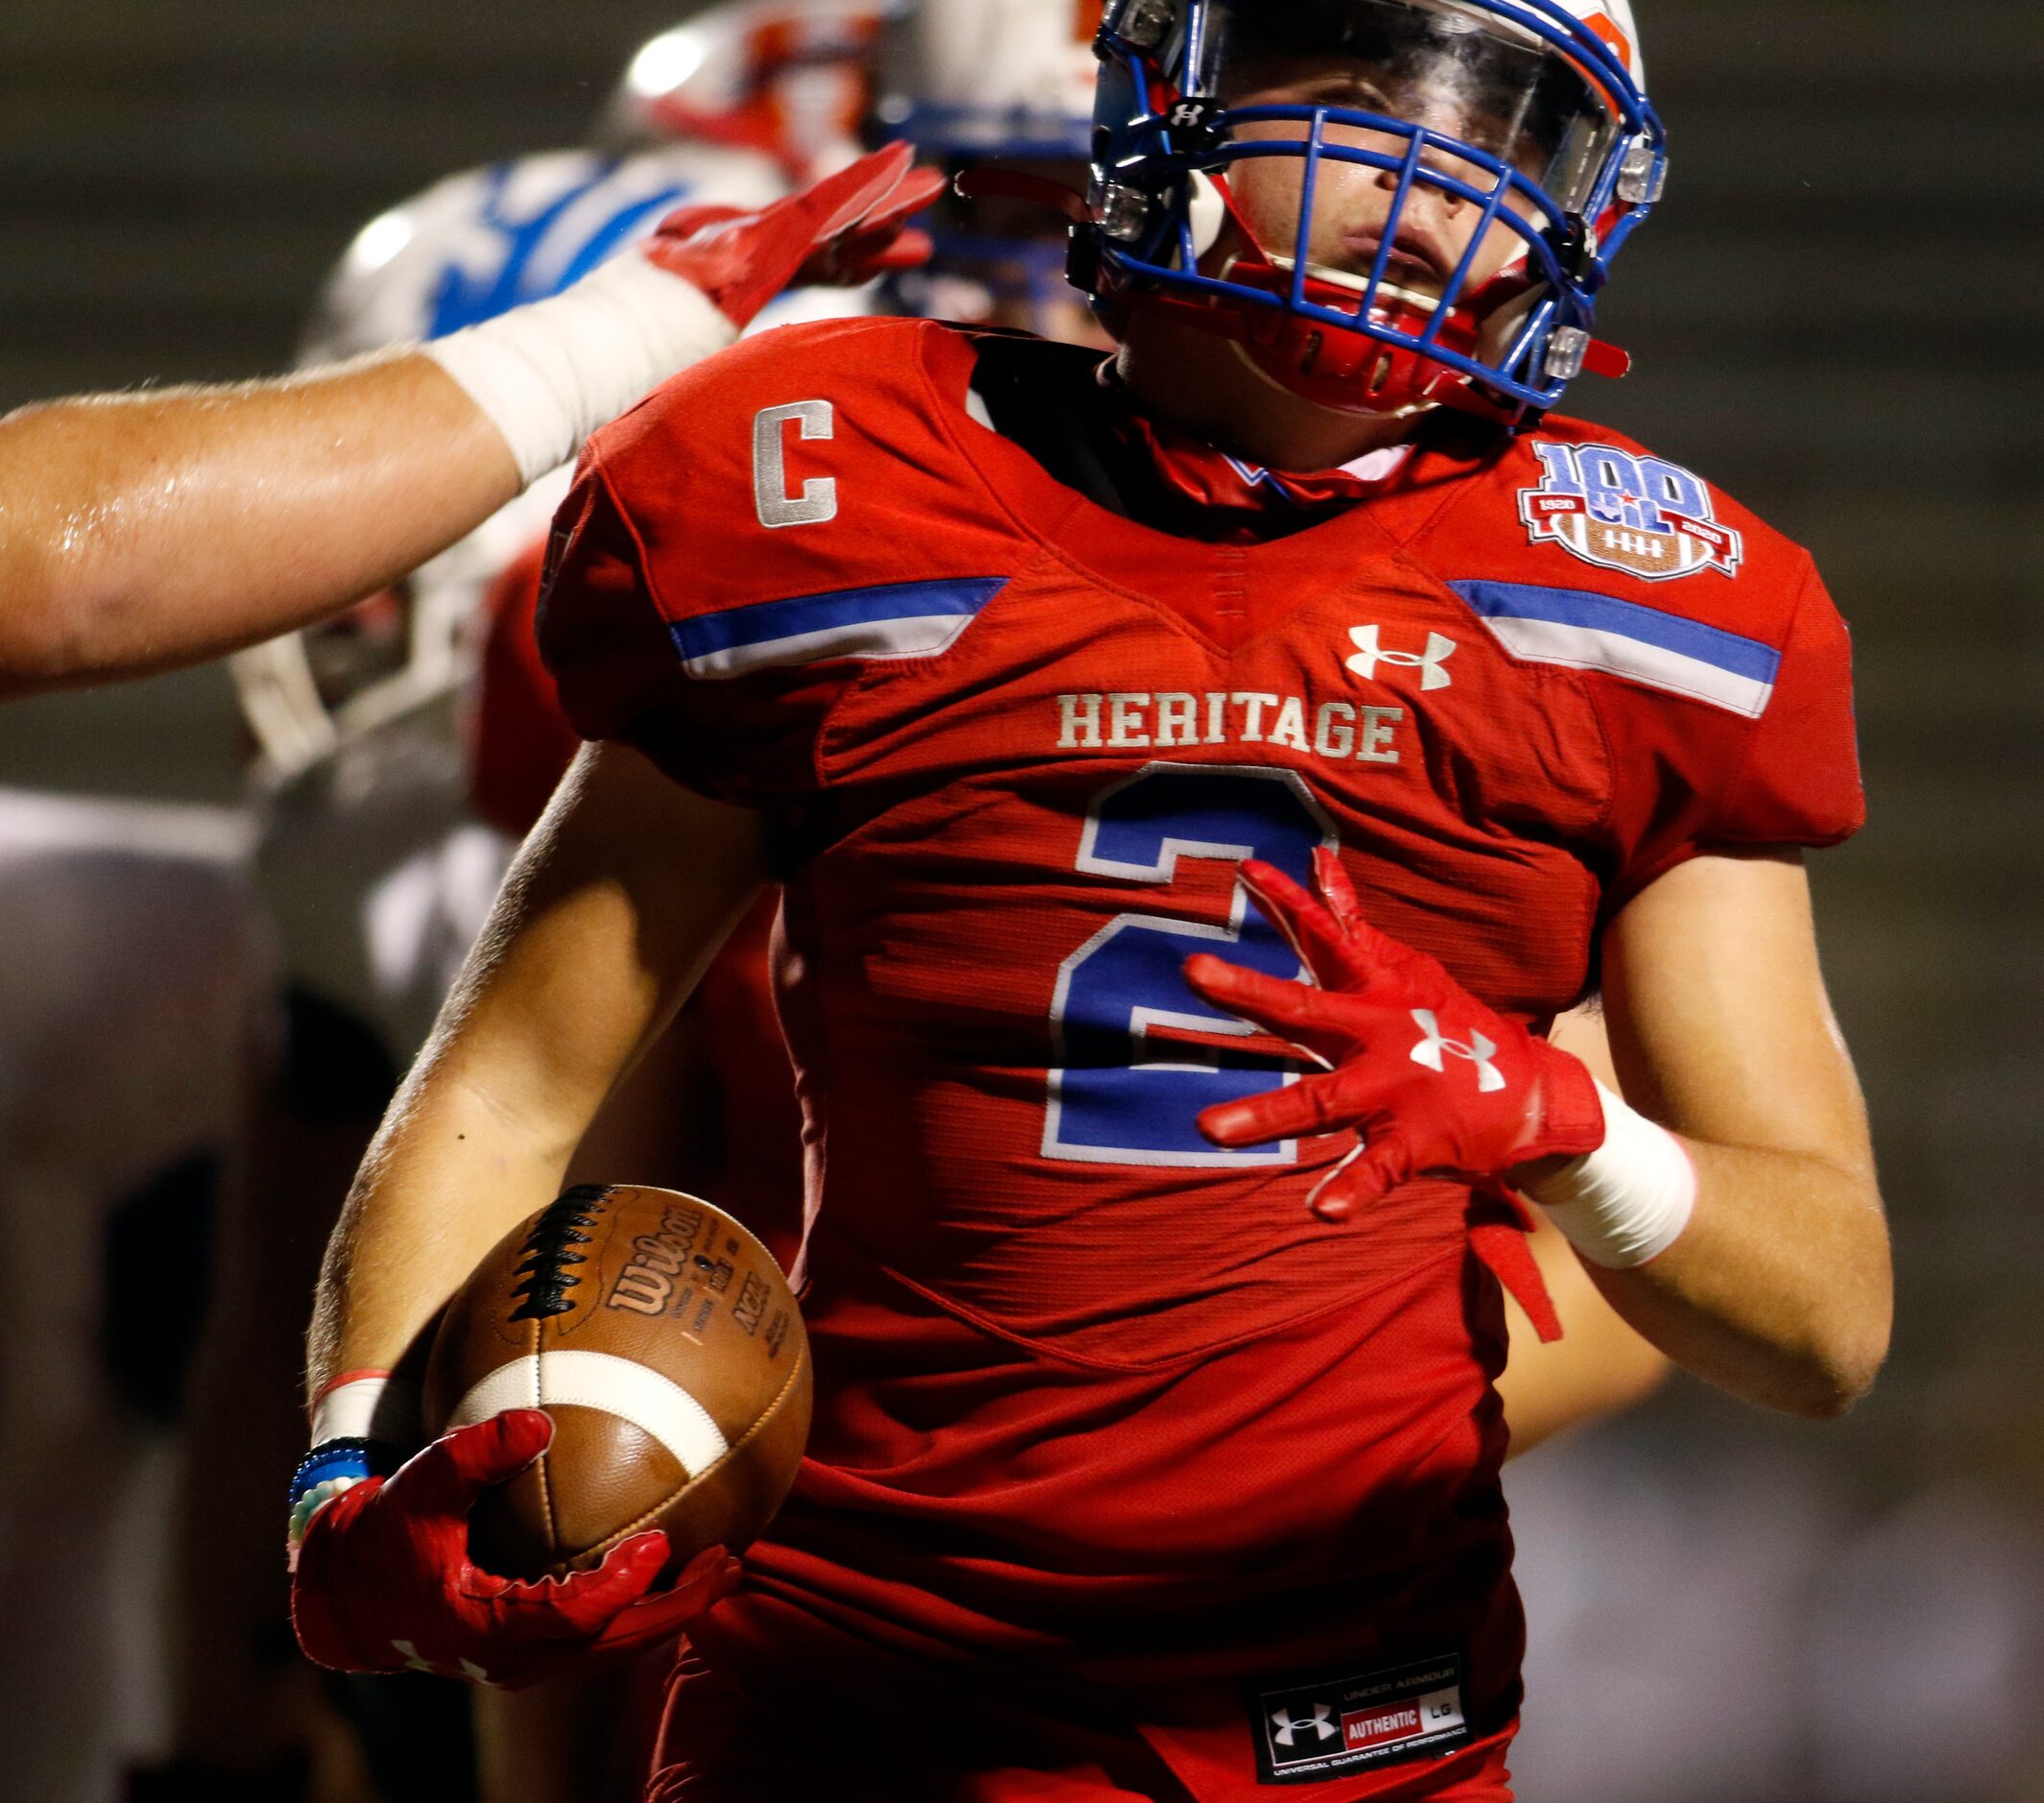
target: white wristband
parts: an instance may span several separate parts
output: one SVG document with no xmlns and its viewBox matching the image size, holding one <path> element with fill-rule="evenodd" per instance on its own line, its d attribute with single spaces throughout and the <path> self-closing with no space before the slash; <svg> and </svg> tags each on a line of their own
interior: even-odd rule
<svg viewBox="0 0 2044 1803">
<path fill-rule="evenodd" d="M 327 1386 L 316 1400 L 312 1413 L 311 1444 L 316 1448 L 342 1439 L 377 1441 L 405 1452 L 418 1445 L 421 1437 L 421 1399 L 416 1384 L 392 1379 L 387 1373 L 351 1373 Z"/>
<path fill-rule="evenodd" d="M 1695 1211 L 1697 1184 L 1694 1166 L 1681 1141 L 1599 1084 L 1607 1133 L 1602 1146 L 1542 1184 L 1540 1202 L 1551 1220 L 1585 1260 L 1608 1270 L 1633 1269 L 1669 1250 L 1686 1230 Z"/>
<path fill-rule="evenodd" d="M 526 485 L 575 456 L 586 437 L 634 405 L 666 379 L 736 341 L 738 329 L 699 289 L 635 252 L 600 266 L 565 292 L 421 347 L 466 391 L 504 437 Z"/>
</svg>

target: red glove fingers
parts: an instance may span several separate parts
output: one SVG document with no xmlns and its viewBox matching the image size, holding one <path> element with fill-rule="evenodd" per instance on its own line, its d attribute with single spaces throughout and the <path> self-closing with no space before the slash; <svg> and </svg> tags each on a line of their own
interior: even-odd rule
<svg viewBox="0 0 2044 1803">
<path fill-rule="evenodd" d="M 1319 1218 L 1332 1222 L 1347 1221 L 1357 1212 L 1421 1175 L 1410 1143 L 1394 1126 L 1369 1139 L 1360 1150 L 1349 1158 L 1311 1193 L 1308 1205 Z"/>
<path fill-rule="evenodd" d="M 886 198 L 857 218 L 856 224 L 825 235 L 821 250 L 801 271 L 798 281 L 857 283 L 888 271 L 919 267 L 934 251 L 928 234 L 907 229 L 908 221 L 925 211 L 946 193 L 947 181 L 941 170 L 910 167 Z"/>
<path fill-rule="evenodd" d="M 684 207 L 669 216 L 644 249 L 650 260 L 699 288 L 742 330 L 782 290 L 797 282 L 862 282 L 884 268 L 911 265 L 928 255 L 926 241 L 903 231 L 905 221 L 942 193 L 944 182 L 938 171 L 914 171 L 912 147 L 898 143 L 858 160 L 831 177 L 757 213 L 743 214 L 727 207 Z"/>
<path fill-rule="evenodd" d="M 1351 953 L 1351 939 L 1341 920 L 1284 872 L 1260 860 L 1250 860 L 1241 867 L 1239 879 L 1263 915 L 1285 936 L 1322 988 L 1338 988 Z M 1335 872 L 1341 867 L 1323 848 L 1315 848 L 1315 870 L 1319 873 L 1323 854 Z M 1344 871 L 1339 877 L 1351 902 L 1356 901 Z"/>
<path fill-rule="evenodd" d="M 1313 851 L 1317 896 L 1309 893 L 1277 868 L 1253 859 L 1242 867 L 1241 880 L 1263 913 L 1289 939 L 1323 990 L 1352 994 L 1401 982 L 1428 981 L 1459 994 L 1455 978 L 1431 955 L 1382 933 L 1363 918 L 1360 900 L 1335 853 L 1321 846 Z"/>
<path fill-rule="evenodd" d="M 516 1477 L 549 1446 L 554 1432 L 551 1419 L 539 1409 L 509 1410 L 428 1444 L 387 1481 L 405 1485 L 406 1508 L 422 1517 L 464 1518 L 486 1489 Z"/>
<path fill-rule="evenodd" d="M 670 1588 L 633 1602 L 611 1619 L 586 1650 L 600 1663 L 628 1657 L 678 1637 L 699 1617 L 737 1587 L 742 1572 L 740 1562 L 720 1546 L 709 1549 L 692 1560 Z M 656 1575 L 669 1554 L 664 1534 L 641 1536 L 657 1544 L 660 1555 L 653 1568 Z"/>
<path fill-rule="evenodd" d="M 869 155 L 808 186 L 783 204 L 809 218 L 814 235 L 819 244 L 847 232 L 870 218 L 877 227 L 881 206 L 893 197 L 913 169 L 913 148 L 900 141 Z"/>
<path fill-rule="evenodd" d="M 512 1689 L 622 1657 L 674 1636 L 733 1587 L 739 1567 L 719 1548 L 697 1556 L 672 1590 L 652 1592 L 671 1555 L 665 1535 L 653 1531 L 625 1540 L 596 1569 L 536 1581 L 510 1579 L 482 1570 L 468 1556 L 469 1512 L 487 1488 L 514 1477 L 549 1443 L 553 1424 L 540 1411 L 521 1408 L 450 1434 L 421 1452 L 389 1479 L 360 1481 L 317 1510 L 306 1527 L 294 1575 L 292 1611 L 301 1646 L 312 1660 L 336 1669 L 368 1671 L 423 1669 Z"/>
<path fill-rule="evenodd" d="M 1388 1100 L 1375 1103 L 1359 1096 L 1339 1072 L 1310 1078 L 1236 1102 L 1219 1104 L 1206 1110 L 1198 1121 L 1202 1132 L 1213 1143 L 1231 1149 L 1349 1131 L 1363 1132 L 1394 1118 Z"/>
<path fill-rule="evenodd" d="M 1231 964 L 1211 953 L 1199 953 L 1187 960 L 1183 973 L 1189 987 L 1208 1002 L 1308 1051 L 1330 1070 L 1354 1047 L 1346 1027 L 1331 1025 L 1325 1016 L 1325 995 L 1319 990 Z M 1216 1120 L 1238 1104 L 1222 1104 L 1208 1110 L 1202 1120 Z M 1253 1143 L 1221 1138 L 1219 1143 Z"/>
<path fill-rule="evenodd" d="M 664 1534 L 654 1530 L 634 1536 L 614 1547 L 598 1567 L 538 1579 L 507 1579 L 470 1566 L 460 1585 L 463 1595 L 495 1605 L 507 1618 L 524 1618 L 541 1634 L 562 1626 L 568 1632 L 585 1631 L 584 1622 L 600 1625 L 646 1598 L 671 1554 Z"/>
<path fill-rule="evenodd" d="M 1315 847 L 1313 856 L 1316 888 L 1338 927 L 1352 932 L 1366 926 L 1360 899 L 1337 854 L 1324 846 Z"/>
<path fill-rule="evenodd" d="M 1251 861 L 1240 875 L 1257 904 L 1300 953 L 1318 987 L 1283 982 L 1203 954 L 1187 961 L 1186 981 L 1204 1000 L 1288 1042 L 1329 1067 L 1329 1073 L 1207 1109 L 1198 1122 L 1205 1137 L 1229 1149 L 1317 1135 L 1356 1132 L 1365 1143 L 1315 1191 L 1311 1204 L 1324 1217 L 1339 1218 L 1418 1174 L 1441 1172 L 1475 1184 L 1490 1181 L 1542 1158 L 1592 1152 L 1603 1140 L 1603 1109 L 1588 1069 L 1472 996 L 1435 958 L 1381 933 L 1362 919 L 1359 901 L 1334 853 L 1315 853 L 1316 898 L 1274 867 Z"/>
<path fill-rule="evenodd" d="M 920 229 L 900 228 L 882 236 L 862 234 L 856 239 L 847 240 L 837 254 L 838 269 L 834 279 L 841 284 L 857 285 L 881 275 L 916 269 L 928 262 L 935 252 L 935 243 L 929 234 Z"/>
</svg>

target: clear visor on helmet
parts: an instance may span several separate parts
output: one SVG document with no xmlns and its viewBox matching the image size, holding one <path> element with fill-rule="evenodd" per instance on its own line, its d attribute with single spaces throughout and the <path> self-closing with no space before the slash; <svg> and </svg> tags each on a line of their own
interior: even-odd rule
<svg viewBox="0 0 2044 1803">
<path fill-rule="evenodd" d="M 1219 0 L 1204 12 L 1204 42 L 1192 46 L 1188 84 L 1232 109 L 1305 108 L 1384 117 L 1474 148 L 1515 171 L 1565 213 L 1582 209 L 1623 127 L 1607 98 L 1577 63 L 1543 39 L 1491 12 L 1438 0 Z"/>
</svg>

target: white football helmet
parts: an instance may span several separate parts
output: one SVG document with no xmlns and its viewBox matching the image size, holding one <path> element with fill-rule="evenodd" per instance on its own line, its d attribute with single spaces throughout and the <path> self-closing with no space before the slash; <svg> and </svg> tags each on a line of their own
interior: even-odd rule
<svg viewBox="0 0 2044 1803">
<path fill-rule="evenodd" d="M 300 361 L 309 367 L 441 336 L 561 291 L 606 258 L 644 237 L 676 206 L 697 200 L 748 207 L 769 204 L 787 189 L 774 161 L 757 153 L 709 145 L 672 145 L 621 159 L 582 151 L 541 155 L 451 177 L 364 227 L 333 275 L 308 327 Z M 341 619 L 239 654 L 229 662 L 245 716 L 255 733 L 266 778 L 283 781 L 331 754 L 340 744 L 446 697 L 462 685 L 473 663 L 465 637 L 486 585 L 543 529 L 565 489 L 559 477 L 541 483 L 413 577 L 400 594 L 375 597 Z"/>
<path fill-rule="evenodd" d="M 636 55 L 598 124 L 597 142 L 616 146 L 644 146 L 679 138 L 754 150 L 771 156 L 793 180 L 826 173 L 854 156 L 872 100 L 870 74 L 874 46 L 884 20 L 902 0 L 738 0 L 708 10 L 647 42 Z"/>
<path fill-rule="evenodd" d="M 929 222 L 936 253 L 927 268 L 903 274 L 889 285 L 897 310 L 972 323 L 1020 327 L 1051 339 L 1106 345 L 1081 297 L 1068 282 L 1069 223 L 1043 195 L 1085 188 L 1092 140 L 1095 67 L 1092 39 L 1101 12 L 1096 0 L 921 0 L 891 16 L 880 37 L 875 132 L 904 140 L 959 175 L 998 167 L 1024 188 L 948 196 L 933 208 Z"/>
<path fill-rule="evenodd" d="M 1096 70 L 1093 42 L 1102 10 L 1096 0 L 924 0 L 897 11 L 880 36 L 877 122 L 886 136 L 903 138 L 937 157 L 1083 162 L 1090 156 Z"/>
</svg>

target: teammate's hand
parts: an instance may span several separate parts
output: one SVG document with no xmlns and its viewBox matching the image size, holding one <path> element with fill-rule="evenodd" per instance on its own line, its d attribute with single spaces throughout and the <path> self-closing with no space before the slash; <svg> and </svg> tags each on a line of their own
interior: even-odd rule
<svg viewBox="0 0 2044 1803">
<path fill-rule="evenodd" d="M 1318 899 L 1267 863 L 1248 862 L 1241 878 L 1260 908 L 1299 951 L 1318 988 L 1287 982 L 1201 954 L 1187 962 L 1186 979 L 1203 998 L 1302 1048 L 1330 1069 L 1290 1086 L 1209 1108 L 1199 1118 L 1200 1130 L 1217 1145 L 1234 1148 L 1308 1136 L 1355 1131 L 1364 1142 L 1313 1194 L 1312 1207 L 1323 1218 L 1337 1220 L 1421 1173 L 1440 1173 L 1481 1184 L 1544 1157 L 1587 1155 L 1604 1139 L 1602 1103 L 1587 1066 L 1502 1017 L 1467 992 L 1434 958 L 1379 933 L 1362 919 L 1359 900 L 1335 855 L 1323 848 L 1314 853 Z"/>
<path fill-rule="evenodd" d="M 698 1556 L 671 1589 L 648 1595 L 670 1551 L 664 1534 L 649 1531 L 618 1546 L 598 1570 L 535 1582 L 513 1581 L 482 1572 L 469 1558 L 469 1511 L 487 1488 L 516 1476 L 546 1447 L 554 1430 L 541 1411 L 520 1408 L 449 1434 L 420 1453 L 389 1478 L 360 1481 L 319 1509 L 307 1526 L 294 1574 L 292 1609 L 301 1647 L 319 1665 L 355 1672 L 419 1670 L 511 1689 L 638 1652 L 677 1634 L 734 1587 L 739 1565 L 719 1547 Z"/>
<path fill-rule="evenodd" d="M 946 190 L 945 177 L 937 170 L 913 168 L 913 150 L 898 143 L 860 159 L 840 172 L 755 214 L 716 205 L 685 206 L 667 217 L 643 251 L 654 263 L 700 288 L 741 330 L 786 287 L 807 284 L 856 285 L 888 271 L 917 267 L 931 255 L 931 240 L 905 224 Z"/>
</svg>

